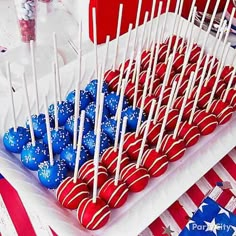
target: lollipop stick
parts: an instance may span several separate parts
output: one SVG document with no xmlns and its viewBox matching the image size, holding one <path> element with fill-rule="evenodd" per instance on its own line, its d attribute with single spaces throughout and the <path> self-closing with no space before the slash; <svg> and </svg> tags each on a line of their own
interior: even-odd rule
<svg viewBox="0 0 236 236">
<path fill-rule="evenodd" d="M 13 121 L 13 127 L 15 133 L 17 130 L 16 118 L 15 109 L 13 94 L 12 87 L 12 82 L 10 70 L 10 65 L 8 61 L 6 63 L 6 70 L 7 78 L 9 85 L 10 98 L 11 102 L 11 109 Z"/>
<path fill-rule="evenodd" d="M 80 80 L 79 80 L 76 86 L 75 91 L 75 96 L 74 115 L 74 119 L 73 136 L 73 148 L 76 149 L 77 137 L 78 129 L 77 131 L 78 125 L 78 119 L 79 113 L 80 97 L 80 91 L 79 87 L 80 83 Z M 81 127 L 81 124 L 80 125 Z"/>
<path fill-rule="evenodd" d="M 141 163 L 142 158 L 145 144 L 146 144 L 146 141 L 150 125 L 154 110 L 156 103 L 157 102 L 153 99 L 151 104 L 150 113 L 149 112 L 147 123 L 145 128 L 144 135 L 142 139 L 141 147 L 139 153 L 136 165 L 136 169 L 138 169 Z"/>
<path fill-rule="evenodd" d="M 80 123 L 79 133 L 77 145 L 76 158 L 74 172 L 73 178 L 73 182 L 76 183 L 77 181 L 79 165 L 81 149 L 82 144 L 82 140 L 84 128 L 85 115 L 85 111 L 83 110 L 82 112 L 81 110 Z"/>
<path fill-rule="evenodd" d="M 38 93 L 37 76 L 36 71 L 35 60 L 34 43 L 34 42 L 32 39 L 30 42 L 30 48 L 31 58 L 32 70 L 34 85 L 34 89 L 36 100 L 36 115 L 39 115 L 39 98 Z"/>
<path fill-rule="evenodd" d="M 162 124 L 160 133 L 158 139 L 157 145 L 156 147 L 156 151 L 159 152 L 161 144 L 162 139 L 164 134 L 166 124 L 169 112 L 172 101 L 173 96 L 175 92 L 176 87 L 176 83 L 177 83 L 175 80 L 172 86 L 171 92 L 167 106 L 166 110 Z"/>
<path fill-rule="evenodd" d="M 104 93 L 102 93 L 101 96 L 100 106 L 99 113 L 98 123 L 96 137 L 95 149 L 94 160 L 94 174 L 93 191 L 93 203 L 96 203 L 97 191 L 98 179 L 98 175 L 99 157 L 100 148 L 101 130 L 101 124 L 103 111 Z"/>
<path fill-rule="evenodd" d="M 53 81 L 54 85 L 53 83 L 54 93 L 54 112 L 55 122 L 54 120 L 55 124 L 55 129 L 57 132 L 59 127 L 58 122 L 58 111 L 57 96 L 56 81 L 56 70 L 54 62 L 52 65 L 53 69 L 52 67 L 53 71 Z"/>
<path fill-rule="evenodd" d="M 135 108 L 137 103 L 138 87 L 139 83 L 139 79 L 141 68 L 141 64 L 140 66 L 141 62 L 141 51 L 138 55 L 138 58 L 136 62 L 137 68 L 136 74 L 137 76 L 136 75 L 135 86 L 134 96 L 133 105 L 133 111 Z"/>
<path fill-rule="evenodd" d="M 135 28 L 134 42 L 133 47 L 136 48 L 136 42 L 137 38 L 138 28 L 140 17 L 142 2 L 142 0 L 139 0 L 138 5 L 136 17 Z"/>
<path fill-rule="evenodd" d="M 52 145 L 51 132 L 50 123 L 48 109 L 47 97 L 45 95 L 44 100 L 45 113 L 46 123 L 47 137 L 48 141 L 49 157 L 50 162 L 50 166 L 53 166 L 54 164 L 53 152 Z"/>
<path fill-rule="evenodd" d="M 155 10 L 157 0 L 153 0 L 151 13 L 150 22 L 150 27 L 148 33 L 147 41 L 146 46 L 146 52 L 148 49 L 150 44 L 151 34 L 153 26 L 153 22 Z"/>
<path fill-rule="evenodd" d="M 22 78 L 24 91 L 26 104 L 27 112 L 28 119 L 29 123 L 30 131 L 32 146 L 35 146 L 35 138 L 33 126 L 31 115 L 30 108 L 30 106 L 28 94 L 26 82 L 24 73 L 23 72 Z"/>
<path fill-rule="evenodd" d="M 57 37 L 55 32 L 53 32 L 53 41 L 54 55 L 54 59 L 56 70 L 56 74 L 57 86 L 58 96 L 57 98 L 58 100 L 60 104 L 62 100 L 61 98 L 61 94 L 60 81 L 60 76 L 59 65 L 57 51 L 58 51 L 57 46 Z"/>
<path fill-rule="evenodd" d="M 119 43 L 119 39 L 121 27 L 122 16 L 123 10 L 123 4 L 120 4 L 119 9 L 118 20 L 117 29 L 116 38 L 115 51 L 114 56 L 113 67 L 112 71 L 115 71 L 117 58 Z"/>
<path fill-rule="evenodd" d="M 99 114 L 100 98 L 100 96 L 101 92 L 100 92 L 102 80 L 101 82 L 101 69 L 103 68 L 99 67 L 98 70 L 98 76 L 97 89 L 96 93 L 97 93 L 96 97 L 96 101 L 95 116 L 95 134 L 97 130 L 97 126 Z"/>
<path fill-rule="evenodd" d="M 144 35 L 145 36 L 146 36 L 145 31 L 146 31 L 146 27 L 149 14 L 149 13 L 150 12 L 146 11 L 144 19 L 143 27 L 143 31 L 141 37 L 140 43 L 141 47 L 143 47 L 145 39 Z"/>
<path fill-rule="evenodd" d="M 117 111 L 117 121 L 116 132 L 115 136 L 114 151 L 116 152 L 118 147 L 118 143 L 120 130 L 121 116 L 122 109 L 124 97 L 125 87 L 125 82 L 123 78 L 122 82 L 121 91 L 120 98 Z"/>
<path fill-rule="evenodd" d="M 119 149 L 117 163 L 115 175 L 115 186 L 119 185 L 118 184 L 120 169 L 121 160 L 123 152 L 123 148 L 124 138 L 126 131 L 127 121 L 127 117 L 125 117 L 123 118 L 122 129 L 121 138 L 120 140 Z"/>
<path fill-rule="evenodd" d="M 106 36 L 105 51 L 103 61 L 103 67 L 102 71 L 103 69 L 103 74 L 105 74 L 106 67 L 107 63 L 107 56 L 109 48 L 110 35 L 108 35 Z"/>
<path fill-rule="evenodd" d="M 166 9 L 165 13 L 164 22 L 162 26 L 161 35 L 161 40 L 163 40 L 164 36 L 165 30 L 167 19 L 168 14 L 170 6 L 170 0 L 167 0 Z"/>
<path fill-rule="evenodd" d="M 94 54 L 95 66 L 95 75 L 97 79 L 98 77 L 98 62 L 97 47 L 97 29 L 96 14 L 96 10 L 95 6 L 92 10 L 92 14 L 93 26 L 93 34 L 94 48 L 94 52 L 95 56 Z"/>
<path fill-rule="evenodd" d="M 236 72 L 236 68 L 235 66 L 232 73 L 228 84 L 223 98 L 223 102 L 225 102 L 227 97 L 232 84 L 235 77 Z"/>
</svg>

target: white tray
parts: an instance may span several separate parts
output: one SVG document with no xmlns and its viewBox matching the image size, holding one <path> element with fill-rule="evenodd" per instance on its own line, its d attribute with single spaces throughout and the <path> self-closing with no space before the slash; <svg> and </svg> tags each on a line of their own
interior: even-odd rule
<svg viewBox="0 0 236 236">
<path fill-rule="evenodd" d="M 58 235 L 97 235 L 112 236 L 116 235 L 129 236 L 136 235 L 142 231 L 165 210 L 210 169 L 226 154 L 235 146 L 236 132 L 236 115 L 234 115 L 230 122 L 223 126 L 219 126 L 214 133 L 206 137 L 202 137 L 199 143 L 193 147 L 188 149 L 184 157 L 175 163 L 171 163 L 168 170 L 164 175 L 157 179 L 152 179 L 145 190 L 136 194 L 130 194 L 127 203 L 122 208 L 112 211 L 111 217 L 109 222 L 105 227 L 100 230 L 92 232 L 84 229 L 77 221 L 75 217 L 75 212 L 62 209 L 55 199 L 54 192 L 47 190 L 40 185 L 34 174 L 23 167 L 18 158 L 4 151 L 2 143 L 0 147 L 0 171 L 12 184 L 18 191 L 26 205 L 34 209 L 45 223 L 49 224 L 55 231 Z M 65 96 L 69 90 L 73 89 L 76 76 L 75 67 L 76 61 L 67 65 L 61 69 L 62 95 Z M 11 125 L 10 118 L 10 106 L 7 98 L 0 97 L 1 134 Z M 23 124 L 25 120 L 25 116 L 24 97 L 20 89 L 15 95 L 17 106 L 17 111 L 19 124 Z M 40 80 L 39 89 L 40 93 L 47 93 L 51 102 L 53 98 L 52 77 L 49 75 Z M 93 74 L 93 70 L 86 68 L 83 72 L 83 85 L 87 84 Z M 93 57 L 91 52 L 84 56 L 84 65 L 88 62 L 93 69 Z M 212 43 L 215 39 L 210 35 L 205 51 L 210 52 Z M 230 65 L 234 54 L 233 50 L 229 52 L 226 63 Z M 169 13 L 167 28 L 173 25 L 173 14 Z M 31 101 L 34 108 L 34 103 L 33 90 L 30 85 L 29 90 L 32 97 Z M 99 55 L 103 55 L 104 45 L 99 46 Z M 124 45 L 125 35 L 120 38 L 121 45 Z M 113 41 L 110 46 L 111 52 L 115 49 Z M 196 26 L 194 29 L 195 35 L 199 34 Z M 206 32 L 201 32 L 201 40 Z M 183 30 L 186 26 L 186 21 L 184 20 Z M 118 61 L 120 61 L 122 53 L 119 54 Z"/>
</svg>

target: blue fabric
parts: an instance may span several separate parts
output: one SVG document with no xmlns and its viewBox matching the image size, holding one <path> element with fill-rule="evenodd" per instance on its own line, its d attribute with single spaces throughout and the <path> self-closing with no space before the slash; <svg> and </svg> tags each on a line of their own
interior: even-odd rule
<svg viewBox="0 0 236 236">
<path fill-rule="evenodd" d="M 218 203 L 211 199 L 212 198 L 207 197 L 200 206 L 186 226 L 179 235 L 180 236 L 231 236 L 236 235 L 236 215 L 221 207 Z"/>
<path fill-rule="evenodd" d="M 4 178 L 0 173 L 0 179 Z"/>
</svg>

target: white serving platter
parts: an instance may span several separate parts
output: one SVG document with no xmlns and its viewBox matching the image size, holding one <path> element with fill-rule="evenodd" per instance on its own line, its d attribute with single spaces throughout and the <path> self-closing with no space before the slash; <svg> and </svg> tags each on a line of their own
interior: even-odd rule
<svg viewBox="0 0 236 236">
<path fill-rule="evenodd" d="M 212 134 L 201 138 L 198 144 L 193 147 L 188 149 L 184 157 L 175 163 L 170 164 L 167 172 L 159 178 L 151 179 L 146 189 L 140 193 L 134 194 L 130 194 L 127 203 L 121 208 L 116 210 L 112 210 L 111 218 L 107 225 L 100 230 L 96 231 L 87 231 L 80 225 L 75 216 L 75 211 L 71 211 L 61 208 L 55 197 L 55 192 L 46 189 L 40 185 L 35 174 L 29 171 L 22 166 L 18 157 L 6 152 L 2 144 L 0 147 L 0 171 L 12 184 L 17 190 L 26 206 L 34 209 L 42 220 L 53 228 L 58 235 L 91 235 L 114 236 L 118 235 L 127 236 L 137 235 L 141 232 L 210 169 L 226 154 L 235 146 L 236 134 L 236 114 L 226 125 L 217 127 L 216 131 Z M 74 86 L 74 82 L 77 76 L 76 67 L 77 62 L 75 61 L 61 68 L 61 84 L 63 98 Z M 12 124 L 11 119 L 9 99 L 6 95 L 0 98 L 0 134 L 2 135 Z M 94 63 L 93 56 L 93 51 L 83 55 L 83 88 L 93 77 L 93 68 Z M 16 103 L 18 123 L 23 125 L 26 119 L 26 115 L 24 103 L 24 97 L 22 91 L 18 90 L 14 96 Z M 48 94 L 50 102 L 53 98 L 52 75 L 47 75 L 39 80 L 39 88 L 40 94 Z M 169 12 L 167 22 L 166 37 L 173 24 L 173 14 Z M 211 53 L 213 43 L 216 39 L 211 35 L 206 46 L 206 52 Z M 35 102 L 32 85 L 28 85 L 30 94 L 32 111 L 35 112 L 34 106 Z M 230 50 L 228 54 L 226 64 L 232 64 L 232 60 L 234 56 L 234 50 Z M 104 44 L 98 47 L 100 61 L 104 53 Z M 126 34 L 120 38 L 120 45 L 125 45 Z M 110 42 L 110 56 L 114 50 L 114 42 Z M 118 57 L 118 62 L 121 62 L 123 48 L 121 48 Z M 200 41 L 201 45 L 205 32 L 201 30 Z M 187 25 L 187 21 L 183 19 L 183 32 Z M 198 28 L 194 27 L 194 36 L 199 34 Z M 163 18 L 163 14 L 160 18 L 160 24 L 162 24 Z M 112 65 L 108 64 L 113 60 L 108 60 L 107 68 Z M 139 29 L 139 35 L 142 31 L 142 25 Z M 89 68 L 84 66 L 89 64 Z"/>
</svg>

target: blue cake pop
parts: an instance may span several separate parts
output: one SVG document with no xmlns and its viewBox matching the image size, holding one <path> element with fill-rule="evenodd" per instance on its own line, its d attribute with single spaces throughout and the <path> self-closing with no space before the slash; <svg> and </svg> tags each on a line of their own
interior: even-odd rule
<svg viewBox="0 0 236 236">
<path fill-rule="evenodd" d="M 85 110 L 85 114 L 87 118 L 91 121 L 93 125 L 95 124 L 96 112 L 96 104 L 95 102 L 91 102 L 87 107 Z M 105 106 L 103 109 L 103 113 L 102 122 L 109 118 L 110 115 L 108 110 Z"/>
<path fill-rule="evenodd" d="M 65 101 L 63 101 L 59 102 L 61 103 L 57 102 L 58 112 L 58 122 L 59 126 L 63 126 L 66 122 L 68 118 L 72 115 L 73 115 L 74 111 L 73 108 L 73 104 L 69 102 Z M 49 107 L 49 115 L 53 117 L 54 117 L 54 104 L 51 104 Z"/>
<path fill-rule="evenodd" d="M 94 133 L 94 131 L 89 131 L 83 138 L 82 142 L 85 147 L 89 152 L 89 153 L 93 158 L 95 150 L 96 136 Z M 100 147 L 100 156 L 110 145 L 110 141 L 107 135 L 103 132 L 101 132 Z"/>
<path fill-rule="evenodd" d="M 122 112 L 122 118 L 126 116 L 127 116 L 128 119 L 127 124 L 129 131 L 136 131 L 138 121 L 140 110 L 137 106 L 134 110 L 132 106 L 130 106 L 128 107 L 123 111 Z M 145 121 L 145 115 L 143 112 L 142 117 L 142 122 Z"/>
<path fill-rule="evenodd" d="M 15 132 L 13 127 L 8 130 L 4 135 L 3 138 L 3 143 L 6 149 L 7 150 L 14 153 L 21 153 L 22 150 L 24 145 L 28 142 L 29 142 L 30 137 L 30 133 L 29 130 L 23 127 L 19 126 L 19 128 L 18 126 Z"/>
<path fill-rule="evenodd" d="M 93 100 L 91 101 L 96 101 L 97 88 L 98 80 L 93 80 L 86 86 L 85 91 L 87 91 L 89 93 L 90 97 Z M 109 93 L 108 85 L 104 82 L 103 81 L 102 93 L 107 94 Z"/>
<path fill-rule="evenodd" d="M 54 161 L 54 164 L 51 166 L 49 161 L 45 161 L 39 165 L 38 173 L 38 177 L 42 185 L 49 189 L 56 189 L 62 181 L 66 178 L 67 174 L 66 162 L 65 164 L 65 162 L 61 160 Z"/>
<path fill-rule="evenodd" d="M 116 94 L 117 93 L 113 91 L 105 97 L 105 105 L 108 109 L 109 111 L 112 116 L 116 115 L 116 113 L 117 111 L 120 98 L 120 96 Z M 124 97 L 123 101 L 123 105 L 122 110 L 129 106 L 129 104 L 128 100 Z"/>
<path fill-rule="evenodd" d="M 47 148 L 44 144 L 40 142 L 36 142 L 34 147 L 31 142 L 29 142 L 24 146 L 22 151 L 21 154 L 21 162 L 22 162 L 24 166 L 33 171 L 38 170 L 39 166 L 39 164 L 45 161 L 49 160 L 49 153 Z"/>
<path fill-rule="evenodd" d="M 73 137 L 74 129 L 74 116 L 71 116 L 67 121 L 65 125 L 65 129 L 69 132 L 72 137 Z M 89 119 L 87 118 L 85 118 L 84 129 L 83 135 L 84 134 L 88 133 L 87 132 L 93 128 L 93 126 Z M 77 130 L 79 134 L 80 121 L 80 118 L 78 118 L 78 126 Z"/>
<path fill-rule="evenodd" d="M 85 110 L 88 105 L 91 101 L 89 93 L 83 90 L 80 90 L 80 110 Z M 67 95 L 66 100 L 74 105 L 75 101 L 75 90 L 72 91 Z"/>
<path fill-rule="evenodd" d="M 74 170 L 75 167 L 76 157 L 77 150 L 74 149 L 72 144 L 66 145 L 68 146 L 64 148 L 60 155 L 60 159 L 65 161 L 66 163 L 67 168 L 70 170 Z M 80 156 L 79 167 L 81 167 L 86 161 L 90 159 L 89 153 L 87 149 L 82 145 L 81 148 Z"/>
<path fill-rule="evenodd" d="M 34 134 L 37 139 L 41 139 L 46 132 L 46 121 L 45 116 L 44 114 L 40 114 L 38 115 L 32 115 L 31 117 L 33 126 Z M 52 127 L 54 122 L 53 117 L 50 116 L 50 124 Z M 29 130 L 29 122 L 27 119 L 26 125 Z"/>
<path fill-rule="evenodd" d="M 58 130 L 52 129 L 51 132 L 52 145 L 53 153 L 56 154 L 60 154 L 62 151 L 71 141 L 70 135 L 68 131 L 63 129 L 64 128 L 59 128 Z M 44 144 L 48 145 L 48 138 L 46 133 L 43 137 L 43 140 Z"/>
<path fill-rule="evenodd" d="M 108 136 L 112 143 L 114 143 L 116 134 L 116 130 L 117 122 L 115 119 L 115 117 L 112 117 L 108 119 L 102 123 L 101 128 L 104 133 Z"/>
</svg>

